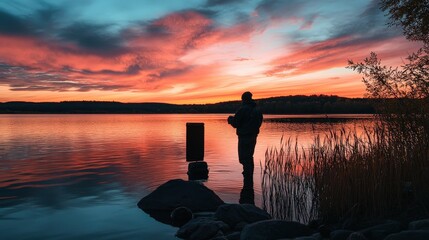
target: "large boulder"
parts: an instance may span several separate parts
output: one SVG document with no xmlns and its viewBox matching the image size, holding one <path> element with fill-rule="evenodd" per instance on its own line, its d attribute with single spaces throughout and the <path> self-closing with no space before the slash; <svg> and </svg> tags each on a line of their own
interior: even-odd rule
<svg viewBox="0 0 429 240">
<path fill-rule="evenodd" d="M 374 240 L 382 240 L 387 236 L 390 234 L 400 232 L 402 228 L 402 227 L 401 223 L 394 221 L 389 221 L 386 223 L 374 226 L 364 229 L 360 231 L 366 238 Z"/>
<path fill-rule="evenodd" d="M 318 240 L 318 239 L 312 236 L 304 236 L 306 237 L 302 237 L 294 238 L 294 240 Z"/>
<path fill-rule="evenodd" d="M 229 234 L 225 237 L 229 240 L 240 240 L 240 238 L 241 232 L 234 232 Z"/>
<path fill-rule="evenodd" d="M 194 217 L 192 211 L 189 209 L 185 207 L 178 207 L 172 211 L 171 216 L 170 214 L 172 225 L 175 226 L 180 227 L 187 223 L 189 221 Z"/>
<path fill-rule="evenodd" d="M 385 238 L 385 240 L 405 240 L 403 239 L 410 240 L 425 240 L 429 239 L 429 231 L 425 230 L 411 230 L 409 231 L 405 231 L 393 234 L 390 235 Z"/>
<path fill-rule="evenodd" d="M 429 230 L 429 219 L 422 219 L 424 220 L 420 220 L 414 221 L 409 223 L 408 228 L 411 230 Z"/>
<path fill-rule="evenodd" d="M 304 236 L 308 236 L 314 233 L 312 229 L 301 223 L 281 220 L 265 220 L 246 225 L 243 230 L 241 234 L 241 240 L 272 240 L 286 238 L 295 238 Z"/>
<path fill-rule="evenodd" d="M 223 238 L 225 232 L 229 231 L 229 227 L 225 222 L 215 220 L 214 218 L 209 218 L 202 217 L 196 218 L 191 220 L 180 228 L 177 232 L 176 236 L 183 239 L 194 240 L 201 240 L 210 239 L 218 237 Z"/>
<path fill-rule="evenodd" d="M 174 179 L 163 184 L 148 195 L 142 198 L 138 203 L 138 207 L 146 212 L 161 211 L 171 211 L 178 207 L 188 207 L 192 212 L 205 211 L 215 211 L 218 207 L 225 203 L 214 192 L 200 183 L 178 179 Z"/>
<path fill-rule="evenodd" d="M 329 238 L 331 240 L 347 240 L 347 238 L 354 232 L 349 230 L 345 230 L 339 229 L 341 230 L 336 230 L 331 232 Z"/>
<path fill-rule="evenodd" d="M 351 233 L 347 239 L 348 240 L 368 240 L 362 233 L 358 232 L 354 232 L 352 233 Z"/>
<path fill-rule="evenodd" d="M 252 223 L 260 221 L 267 220 L 273 218 L 267 212 L 251 204 L 226 204 L 219 206 L 215 214 L 215 218 L 228 224 L 232 229 L 239 223 L 245 222 L 246 223 Z"/>
</svg>

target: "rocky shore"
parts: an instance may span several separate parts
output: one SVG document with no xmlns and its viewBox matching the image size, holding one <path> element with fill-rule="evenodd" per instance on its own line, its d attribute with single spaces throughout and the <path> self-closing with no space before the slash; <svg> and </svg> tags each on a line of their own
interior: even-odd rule
<svg viewBox="0 0 429 240">
<path fill-rule="evenodd" d="M 381 220 L 357 224 L 342 224 L 324 225 L 315 221 L 307 225 L 296 222 L 272 219 L 269 213 L 251 204 L 226 204 L 211 190 L 197 182 L 176 179 L 171 180 L 157 188 L 155 191 L 141 199 L 138 206 L 157 220 L 178 227 L 176 235 L 179 238 L 193 240 L 266 240 L 285 239 L 308 240 L 320 240 L 324 239 L 341 240 L 429 240 L 429 218 L 410 221 Z"/>
</svg>

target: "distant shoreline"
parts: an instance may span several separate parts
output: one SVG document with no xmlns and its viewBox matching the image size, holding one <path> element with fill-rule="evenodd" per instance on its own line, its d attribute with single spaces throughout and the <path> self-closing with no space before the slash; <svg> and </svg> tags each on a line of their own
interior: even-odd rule
<svg viewBox="0 0 429 240">
<path fill-rule="evenodd" d="M 127 103 L 115 102 L 93 101 L 67 101 L 63 102 L 8 102 L 0 103 L 0 114 L 183 114 L 229 113 L 234 113 L 241 103 L 240 101 L 221 102 L 212 104 L 179 104 L 157 103 Z M 295 96 L 289 96 L 260 99 L 256 101 L 261 110 L 265 114 L 334 114 L 371 114 L 375 113 L 375 108 L 376 100 L 363 98 L 348 98 L 336 96 L 318 95 L 304 96 L 300 94 Z"/>
</svg>

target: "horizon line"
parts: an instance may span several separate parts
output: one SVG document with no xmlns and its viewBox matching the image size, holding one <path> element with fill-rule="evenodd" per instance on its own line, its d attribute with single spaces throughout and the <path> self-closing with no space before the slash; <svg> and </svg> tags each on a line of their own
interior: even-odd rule
<svg viewBox="0 0 429 240">
<path fill-rule="evenodd" d="M 111 100 L 112 101 L 104 100 L 76 100 L 54 101 L 42 101 L 38 102 L 32 101 L 22 101 L 16 100 L 1 102 L 2 104 L 7 103 L 56 103 L 79 102 L 90 102 L 107 103 L 111 103 L 134 104 L 146 104 L 144 103 L 153 104 L 159 104 L 182 105 L 201 105 L 214 104 L 232 102 L 241 102 L 241 98 L 236 100 L 220 101 L 216 102 L 196 103 L 186 103 L 178 104 L 180 103 L 162 102 L 150 102 L 152 101 L 144 102 L 127 102 Z M 292 97 L 333 97 L 349 99 L 372 99 L 369 97 L 348 97 L 332 94 L 333 95 L 323 94 L 312 94 L 308 95 L 302 94 L 297 94 L 295 95 L 285 95 L 268 97 L 253 99 L 256 101 L 264 100 L 273 98 Z"/>
</svg>

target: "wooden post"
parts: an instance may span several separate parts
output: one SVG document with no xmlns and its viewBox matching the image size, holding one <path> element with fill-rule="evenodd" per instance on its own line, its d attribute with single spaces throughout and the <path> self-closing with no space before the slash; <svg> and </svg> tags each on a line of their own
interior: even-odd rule
<svg viewBox="0 0 429 240">
<path fill-rule="evenodd" d="M 188 166 L 188 170 L 187 175 L 188 173 L 189 180 L 208 180 L 208 172 L 209 172 L 207 163 L 204 161 L 204 123 L 187 123 L 186 125 L 187 129 L 186 134 L 186 159 L 189 163 Z"/>
<path fill-rule="evenodd" d="M 187 129 L 186 134 L 186 160 L 189 161 L 203 161 L 204 159 L 204 123 L 187 123 L 186 125 Z"/>
</svg>

